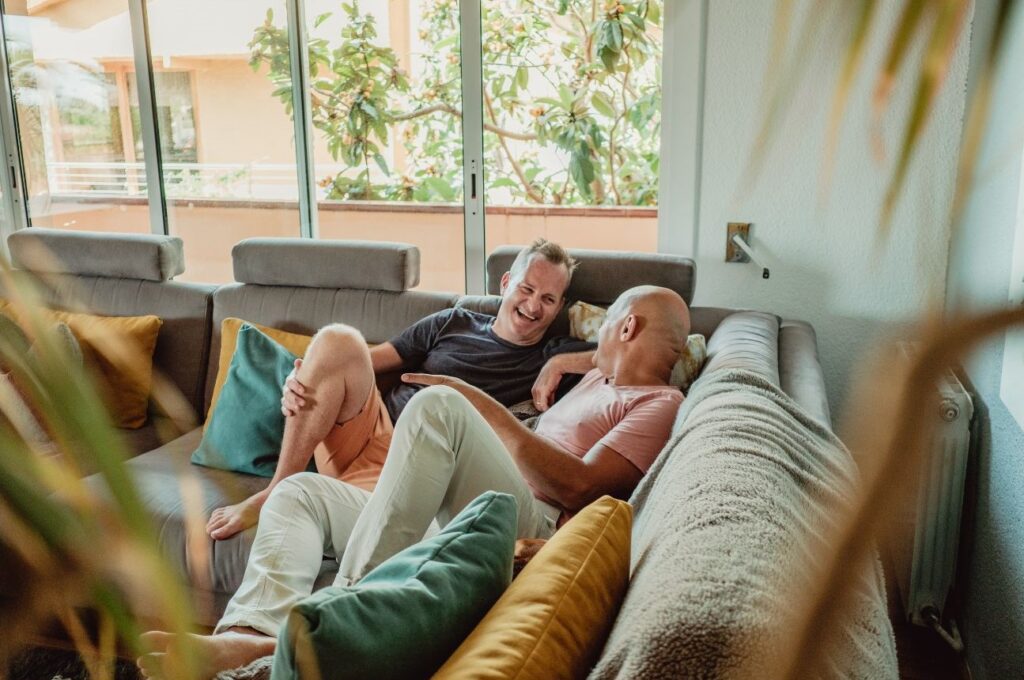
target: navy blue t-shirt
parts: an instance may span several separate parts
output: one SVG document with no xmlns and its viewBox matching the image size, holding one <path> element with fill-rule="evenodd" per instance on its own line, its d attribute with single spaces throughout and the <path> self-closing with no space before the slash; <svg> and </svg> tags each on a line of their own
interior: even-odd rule
<svg viewBox="0 0 1024 680">
<path fill-rule="evenodd" d="M 390 340 L 403 362 L 403 370 L 459 378 L 481 389 L 504 405 L 509 406 L 530 398 L 533 384 L 541 368 L 550 357 L 560 353 L 587 351 L 595 348 L 595 344 L 563 336 L 546 337 L 534 345 L 520 346 L 501 339 L 492 330 L 495 317 L 461 308 L 451 308 L 429 315 Z M 411 397 L 423 386 L 400 383 L 383 396 L 393 423 L 399 416 Z"/>
</svg>

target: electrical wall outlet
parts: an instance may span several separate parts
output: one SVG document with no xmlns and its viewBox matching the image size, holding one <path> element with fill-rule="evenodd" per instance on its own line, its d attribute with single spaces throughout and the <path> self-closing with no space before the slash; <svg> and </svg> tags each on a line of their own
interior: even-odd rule
<svg viewBox="0 0 1024 680">
<path fill-rule="evenodd" d="M 749 256 L 733 242 L 733 237 L 738 234 L 745 241 L 749 242 L 749 234 L 751 223 L 746 223 L 730 222 L 727 226 L 727 237 L 725 261 L 732 263 L 745 263 L 750 261 Z"/>
</svg>

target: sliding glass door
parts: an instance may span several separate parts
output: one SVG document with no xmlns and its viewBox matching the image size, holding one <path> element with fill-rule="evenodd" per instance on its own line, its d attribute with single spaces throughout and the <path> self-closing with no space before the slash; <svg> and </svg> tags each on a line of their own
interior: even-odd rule
<svg viewBox="0 0 1024 680">
<path fill-rule="evenodd" d="M 231 281 L 230 246 L 248 236 L 300 236 L 409 242 L 421 249 L 421 289 L 482 293 L 484 256 L 500 244 L 522 244 L 542 235 L 571 247 L 656 250 L 661 133 L 662 0 L 607 2 L 603 0 L 97 0 L 24 0 L 5 3 L 4 24 L 31 224 L 62 228 L 179 234 L 186 242 L 186 280 Z"/>
<path fill-rule="evenodd" d="M 286 0 L 147 0 L 152 68 L 169 232 L 183 238 L 188 261 L 184 279 L 213 282 L 233 281 L 229 252 L 235 243 L 248 237 L 298 237 L 300 233 L 299 186 L 294 140 L 295 131 L 290 102 L 292 83 Z"/>
<path fill-rule="evenodd" d="M 461 58 L 458 2 L 363 0 L 348 3 L 335 0 L 304 0 L 310 53 L 310 107 L 313 129 L 313 168 L 317 186 L 319 234 L 325 238 L 386 240 L 413 243 L 421 252 L 421 288 L 463 292 L 465 276 L 462 179 L 463 149 L 461 130 Z"/>
<path fill-rule="evenodd" d="M 610 2 L 603 0 L 573 0 L 539 3 L 528 0 L 482 0 L 487 247 L 527 242 L 540 234 L 570 247 L 656 251 L 661 95 L 662 16 L 660 1 Z"/>
<path fill-rule="evenodd" d="M 33 225 L 57 228 L 149 233 L 151 227 L 147 204 L 147 177 L 142 150 L 135 147 L 132 134 L 132 112 L 129 93 L 135 82 L 131 65 L 132 43 L 127 0 L 50 2 L 30 0 L 23 2 L 6 2 L 4 17 L 7 56 L 17 118 L 18 140 L 12 140 L 20 145 L 28 198 L 28 214 Z"/>
</svg>

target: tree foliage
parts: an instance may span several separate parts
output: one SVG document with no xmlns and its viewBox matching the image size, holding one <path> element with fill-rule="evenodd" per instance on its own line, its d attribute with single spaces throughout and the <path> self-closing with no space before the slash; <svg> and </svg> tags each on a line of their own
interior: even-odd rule
<svg viewBox="0 0 1024 680">
<path fill-rule="evenodd" d="M 485 168 L 488 192 L 505 190 L 514 203 L 577 205 L 656 205 L 660 130 L 661 0 L 608 2 L 597 0 L 487 0 L 482 7 L 485 150 Z M 424 48 L 415 60 L 416 74 L 406 73 L 395 51 L 382 43 L 373 14 L 362 11 L 357 1 L 339 3 L 340 18 L 327 13 L 314 17 L 309 45 L 311 117 L 333 159 L 344 167 L 341 172 L 318 180 L 332 199 L 459 202 L 462 188 L 461 73 L 457 0 L 422 0 L 417 29 Z M 252 68 L 265 67 L 277 96 L 291 113 L 292 94 L 288 33 L 269 10 L 250 43 Z M 387 157 L 395 146 L 400 147 L 401 168 L 392 167 Z M 339 26 L 332 34 L 321 34 L 322 27 Z"/>
</svg>

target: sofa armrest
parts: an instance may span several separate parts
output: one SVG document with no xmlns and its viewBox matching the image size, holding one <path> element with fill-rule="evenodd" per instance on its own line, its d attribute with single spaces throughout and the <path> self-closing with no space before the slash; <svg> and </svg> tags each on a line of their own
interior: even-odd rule
<svg viewBox="0 0 1024 680">
<path fill-rule="evenodd" d="M 803 407 L 812 416 L 831 427 L 832 422 L 823 372 L 818 355 L 815 331 L 807 322 L 787 320 L 780 323 L 779 336 L 779 362 L 780 384 L 783 390 Z"/>
</svg>

